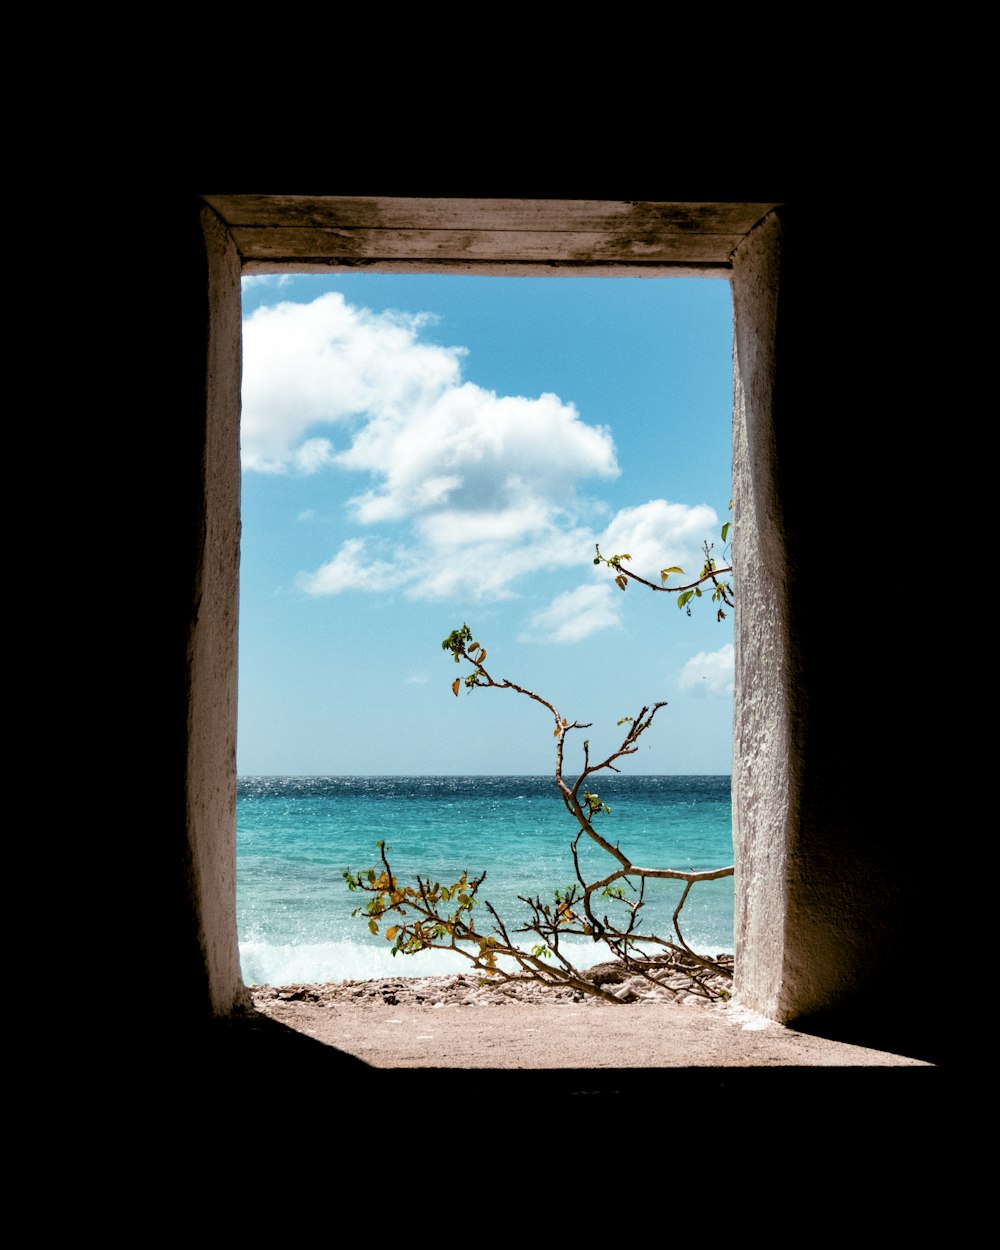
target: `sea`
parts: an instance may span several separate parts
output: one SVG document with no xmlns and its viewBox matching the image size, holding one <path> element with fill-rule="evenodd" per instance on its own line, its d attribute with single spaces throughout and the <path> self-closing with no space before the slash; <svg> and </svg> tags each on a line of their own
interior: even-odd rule
<svg viewBox="0 0 1000 1250">
<path fill-rule="evenodd" d="M 577 830 L 550 776 L 247 776 L 237 779 L 237 922 L 242 975 L 247 984 L 281 985 L 473 971 L 459 953 L 433 950 L 392 957 L 392 942 L 369 932 L 367 917 L 351 914 L 368 900 L 348 889 L 342 874 L 381 866 L 377 842 L 384 841 L 392 872 L 401 882 L 415 883 L 416 876 L 449 885 L 466 872 L 472 877 L 487 873 L 478 897 L 491 902 L 512 932 L 531 914 L 519 896 L 553 901 L 554 893 L 575 881 L 570 845 Z M 730 776 L 606 776 L 593 779 L 593 788 L 612 811 L 598 815 L 594 826 L 638 865 L 701 871 L 733 863 Z M 733 951 L 733 878 L 695 884 L 680 916 L 684 939 L 698 952 L 713 954 Z M 674 881 L 648 881 L 639 915 L 642 933 L 669 933 L 682 886 Z M 617 866 L 605 851 L 582 838 L 580 852 L 582 870 L 596 879 Z M 582 970 L 611 957 L 606 947 L 583 936 L 567 947 Z M 488 931 L 488 912 L 476 911 L 476 930 Z M 526 948 L 539 940 L 524 934 Z"/>
</svg>

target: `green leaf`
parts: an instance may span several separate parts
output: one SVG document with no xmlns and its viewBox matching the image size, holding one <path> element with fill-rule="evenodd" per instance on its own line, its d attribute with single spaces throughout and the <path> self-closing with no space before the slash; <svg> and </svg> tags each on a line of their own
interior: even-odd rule
<svg viewBox="0 0 1000 1250">
<path fill-rule="evenodd" d="M 728 533 L 731 527 L 731 522 L 726 522 L 723 526 L 721 532 L 721 537 L 724 542 L 727 540 Z"/>
<path fill-rule="evenodd" d="M 678 600 L 677 603 L 679 608 L 683 608 L 690 600 L 694 595 L 694 591 L 686 591 L 678 596 Z"/>
</svg>

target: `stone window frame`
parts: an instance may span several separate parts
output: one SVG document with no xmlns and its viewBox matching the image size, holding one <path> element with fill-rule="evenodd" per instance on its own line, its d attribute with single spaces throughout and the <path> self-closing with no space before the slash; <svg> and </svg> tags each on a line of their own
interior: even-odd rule
<svg viewBox="0 0 1000 1250">
<path fill-rule="evenodd" d="M 381 259 L 361 248 L 344 263 L 337 231 L 317 234 L 314 222 L 305 229 L 285 202 L 305 197 L 199 197 L 206 335 L 199 340 L 205 399 L 196 487 L 201 497 L 193 519 L 193 604 L 186 645 L 185 878 L 191 927 L 198 950 L 187 952 L 200 967 L 201 1001 L 215 1017 L 230 1014 L 248 1002 L 239 967 L 235 912 L 235 764 L 239 527 L 239 439 L 241 316 L 240 277 L 253 272 L 336 272 L 338 263 L 380 271 L 543 272 L 729 276 L 734 310 L 734 562 L 740 605 L 737 615 L 733 770 L 736 913 L 737 993 L 743 1003 L 777 1020 L 793 1020 L 827 1004 L 836 993 L 835 980 L 851 982 L 851 967 L 828 974 L 813 931 L 790 923 L 789 849 L 794 843 L 796 813 L 796 757 L 790 746 L 794 707 L 788 599 L 782 573 L 786 563 L 771 429 L 783 233 L 781 205 L 770 205 L 737 236 L 724 242 L 726 260 L 710 259 L 684 236 L 690 221 L 681 211 L 679 230 L 650 261 L 650 232 L 624 236 L 627 253 L 604 258 L 524 246 L 528 260 L 484 258 L 468 243 L 471 259 L 428 259 L 425 254 Z M 265 200 L 281 238 L 292 238 L 296 255 L 251 255 L 244 226 L 228 218 L 226 204 Z M 554 205 L 554 218 L 577 211 L 578 201 L 503 201 L 507 204 Z M 636 208 L 645 230 L 645 201 L 602 201 L 598 204 Z M 439 200 L 442 213 L 463 211 L 468 201 Z M 803 972 L 802 950 L 810 951 L 811 966 Z M 717 202 L 709 208 L 728 211 L 731 202 Z"/>
</svg>

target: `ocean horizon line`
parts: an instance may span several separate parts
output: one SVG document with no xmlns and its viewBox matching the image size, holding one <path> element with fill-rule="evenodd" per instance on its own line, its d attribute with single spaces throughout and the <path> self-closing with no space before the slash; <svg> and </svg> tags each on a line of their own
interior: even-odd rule
<svg viewBox="0 0 1000 1250">
<path fill-rule="evenodd" d="M 476 777 L 491 778 L 504 777 L 555 780 L 552 773 L 489 772 L 477 773 L 405 773 L 383 772 L 349 773 L 278 773 L 265 772 L 261 773 L 237 773 L 237 780 L 251 780 L 266 778 L 279 778 L 300 779 L 323 778 L 346 779 L 378 777 L 383 778 L 412 779 L 472 778 Z M 693 777 L 732 778 L 732 773 L 699 772 L 693 773 L 647 773 L 643 772 L 623 773 L 607 773 L 609 779 L 615 776 L 625 779 L 642 777 L 646 778 L 657 777 L 684 778 Z"/>
</svg>

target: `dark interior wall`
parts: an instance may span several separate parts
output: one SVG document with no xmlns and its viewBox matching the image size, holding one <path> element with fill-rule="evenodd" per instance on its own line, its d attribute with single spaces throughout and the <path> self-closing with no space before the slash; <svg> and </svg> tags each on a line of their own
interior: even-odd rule
<svg viewBox="0 0 1000 1250">
<path fill-rule="evenodd" d="M 818 201 L 781 208 L 782 248 L 773 409 L 774 454 L 786 559 L 791 701 L 791 767 L 796 775 L 799 809 L 789 847 L 788 934 L 782 977 L 788 991 L 817 975 L 827 989 L 819 1001 L 805 995 L 790 1015 L 797 1026 L 934 1060 L 944 1058 L 948 1044 L 941 1016 L 927 1010 L 928 987 L 945 983 L 943 949 L 929 941 L 933 920 L 932 846 L 939 835 L 940 797 L 952 751 L 921 673 L 926 659 L 912 644 L 925 630 L 907 567 L 905 528 L 926 464 L 907 414 L 933 419 L 933 372 L 911 358 L 925 311 L 915 296 L 915 274 L 880 275 L 869 217 Z"/>
</svg>

